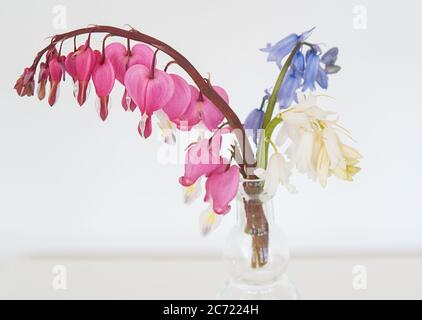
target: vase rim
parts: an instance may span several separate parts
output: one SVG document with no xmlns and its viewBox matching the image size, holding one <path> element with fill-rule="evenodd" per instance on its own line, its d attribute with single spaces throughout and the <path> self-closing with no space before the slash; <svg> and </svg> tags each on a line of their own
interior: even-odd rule
<svg viewBox="0 0 422 320">
<path fill-rule="evenodd" d="M 240 180 L 240 182 L 263 182 L 266 180 L 262 178 L 253 179 L 249 179 L 241 177 Z"/>
</svg>

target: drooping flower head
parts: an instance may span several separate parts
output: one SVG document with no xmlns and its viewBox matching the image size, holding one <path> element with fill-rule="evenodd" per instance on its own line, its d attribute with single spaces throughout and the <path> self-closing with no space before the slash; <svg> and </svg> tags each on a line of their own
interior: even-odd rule
<svg viewBox="0 0 422 320">
<path fill-rule="evenodd" d="M 250 112 L 245 120 L 244 125 L 245 130 L 247 135 L 252 135 L 254 143 L 257 144 L 258 132 L 261 129 L 264 117 L 265 112 L 261 109 L 255 108 Z"/>
<path fill-rule="evenodd" d="M 174 74 L 170 74 L 174 84 L 174 91 L 172 96 L 170 100 L 163 106 L 163 110 L 167 115 L 169 119 L 173 122 L 178 122 L 183 114 L 184 114 L 189 106 L 191 99 L 191 90 L 188 83 L 183 78 L 178 75 Z"/>
<path fill-rule="evenodd" d="M 312 91 L 316 90 L 315 83 L 317 79 L 320 66 L 319 50 L 316 48 L 312 48 L 306 52 L 306 65 L 304 74 L 303 78 L 304 78 L 302 89 L 303 92 L 309 89 Z"/>
<path fill-rule="evenodd" d="M 333 47 L 323 54 L 321 58 L 321 62 L 325 65 L 324 71 L 328 74 L 331 74 L 336 73 L 341 70 L 341 67 L 335 64 L 337 60 L 338 56 L 339 50 L 337 47 Z"/>
<path fill-rule="evenodd" d="M 152 115 L 154 111 L 158 110 L 167 104 L 173 96 L 174 88 L 173 79 L 166 73 L 155 68 L 152 79 L 150 70 L 146 67 L 142 65 L 134 65 L 127 70 L 125 77 L 125 86 L 129 95 L 134 101 L 139 108 L 142 114 Z"/>
<path fill-rule="evenodd" d="M 287 164 L 282 154 L 276 152 L 270 157 L 268 165 L 266 170 L 259 168 L 255 170 L 255 174 L 260 178 L 265 180 L 264 191 L 270 196 L 274 195 L 279 185 L 280 184 L 286 187 L 287 190 L 292 193 L 296 191 L 296 188 L 292 185 L 290 183 L 291 168 L 289 164 Z"/>
<path fill-rule="evenodd" d="M 299 35 L 294 33 L 284 38 L 275 44 L 276 45 L 267 44 L 266 48 L 260 50 L 268 53 L 267 61 L 271 62 L 275 62 L 280 68 L 282 64 L 282 61 L 295 47 L 298 43 L 306 40 L 311 34 L 315 28 L 313 28 L 307 31 L 306 31 Z"/>
<path fill-rule="evenodd" d="M 108 58 L 103 54 L 96 50 L 94 53 L 96 58 L 96 62 L 92 72 L 92 78 L 97 95 L 99 99 L 99 113 L 101 120 L 105 121 L 108 115 L 109 110 L 108 106 L 109 102 L 109 96 L 113 88 L 115 80 L 115 74 L 113 66 Z"/>
<path fill-rule="evenodd" d="M 239 185 L 240 176 L 239 169 L 236 165 L 229 166 L 231 167 L 223 166 L 220 167 L 209 176 L 206 182 L 206 193 L 204 201 L 208 202 L 212 205 L 213 211 L 217 214 L 225 214 L 229 212 L 231 208 L 229 204 L 235 197 L 237 193 Z"/>
<path fill-rule="evenodd" d="M 224 116 L 220 110 L 206 97 L 194 86 L 190 86 L 191 94 L 191 100 L 189 105 L 184 114 L 181 115 L 179 119 L 182 126 L 186 125 L 188 130 L 199 123 L 203 123 L 207 129 L 211 131 L 216 129 L 223 120 Z M 225 90 L 218 86 L 213 86 L 213 88 L 223 99 L 227 104 L 229 100 L 228 96 Z"/>
<path fill-rule="evenodd" d="M 37 95 L 39 99 L 39 100 L 43 100 L 45 98 L 46 92 L 46 84 L 49 77 L 49 68 L 47 64 L 48 63 L 42 62 L 40 65 L 39 75 L 38 78 L 38 82 Z"/>
<path fill-rule="evenodd" d="M 186 153 L 185 162 L 185 173 L 179 180 L 180 184 L 186 187 L 193 185 L 201 176 L 208 176 L 222 165 L 228 162 L 220 155 L 221 145 L 221 134 L 218 133 L 210 139 L 203 139 L 196 143 L 190 146 Z"/>
<path fill-rule="evenodd" d="M 277 99 L 280 109 L 284 109 L 289 107 L 293 102 L 297 100 L 297 91 L 300 87 L 302 81 L 302 77 L 298 73 L 291 69 L 287 71 L 287 73 L 282 83 Z"/>
<path fill-rule="evenodd" d="M 34 76 L 35 72 L 33 68 L 25 68 L 23 73 L 22 74 L 18 79 L 15 84 L 14 88 L 17 92 L 19 96 L 33 96 L 34 92 L 35 85 Z"/>
<path fill-rule="evenodd" d="M 53 55 L 50 60 L 48 65 L 49 69 L 50 93 L 49 91 L 48 102 L 51 107 L 52 106 L 56 103 L 58 96 L 59 85 L 63 77 L 65 58 L 64 56 Z"/>
<path fill-rule="evenodd" d="M 137 44 L 130 49 L 128 42 L 128 47 L 125 47 L 123 44 L 116 42 L 110 44 L 105 48 L 105 52 L 106 56 L 110 61 L 114 68 L 117 80 L 124 85 L 126 71 L 132 66 L 139 64 L 143 65 L 149 69 L 153 62 L 153 56 L 154 54 L 152 50 L 149 46 L 142 44 Z M 127 94 L 127 91 L 125 90 L 122 100 L 122 105 L 125 110 L 132 109 L 130 110 L 135 111 L 136 105 Z"/>
<path fill-rule="evenodd" d="M 360 169 L 357 165 L 361 156 L 355 149 L 342 143 L 338 134 L 341 132 L 348 134 L 344 129 L 337 124 L 337 120 L 330 120 L 331 112 L 327 112 L 318 107 L 316 96 L 310 94 L 306 99 L 303 95 L 299 100 L 299 104 L 281 113 L 283 124 L 276 141 L 278 145 L 283 145 L 290 140 L 286 153 L 291 163 L 297 168 L 299 172 L 306 173 L 310 178 L 317 179 L 322 186 L 326 186 L 328 177 L 333 174 L 342 179 L 351 181 L 353 175 L 357 173 Z"/>
<path fill-rule="evenodd" d="M 276 62 L 280 69 L 283 65 L 282 60 L 290 54 L 299 42 L 303 43 L 294 56 L 290 65 L 285 75 L 277 97 L 277 101 L 279 105 L 280 109 L 285 109 L 291 106 L 293 102 L 297 102 L 297 93 L 299 90 L 304 91 L 308 90 L 315 91 L 317 83 L 323 89 L 328 89 L 328 75 L 334 73 L 338 72 L 341 68 L 335 64 L 338 54 L 338 48 L 332 48 L 323 54 L 319 45 L 311 44 L 306 40 L 315 28 L 305 32 L 300 35 L 292 34 L 281 40 L 273 46 L 269 45 L 260 51 L 268 52 L 268 61 Z M 305 46 L 308 47 L 305 58 L 303 52 Z"/>
<path fill-rule="evenodd" d="M 94 66 L 95 66 L 96 59 L 93 51 L 90 47 L 90 41 L 89 37 L 85 44 L 80 46 L 68 59 L 71 59 L 66 66 L 67 71 L 76 82 L 77 85 L 75 95 L 80 106 L 84 104 L 87 98 L 87 93 L 89 88 L 89 84 Z"/>
<path fill-rule="evenodd" d="M 138 128 L 139 133 L 146 138 L 150 135 L 151 131 L 150 132 L 151 119 L 149 119 L 155 111 L 159 110 L 169 102 L 173 95 L 175 86 L 172 77 L 165 72 L 155 69 L 153 71 L 142 65 L 138 64 L 133 66 L 128 69 L 125 75 L 125 86 L 128 94 L 138 107 L 140 109 L 142 116 Z"/>
<path fill-rule="evenodd" d="M 67 56 L 65 62 L 65 71 L 69 74 L 72 79 L 72 80 L 75 84 L 77 82 L 76 67 L 75 63 L 76 59 L 75 59 L 74 55 L 76 51 L 71 51 Z"/>
<path fill-rule="evenodd" d="M 251 111 L 246 118 L 243 125 L 247 135 L 253 137 L 253 140 L 255 144 L 257 144 L 258 132 L 262 127 L 262 125 L 265 113 L 263 110 L 266 102 L 267 102 L 270 96 L 269 90 L 265 90 L 265 94 L 262 100 L 260 108 L 256 108 Z"/>
<path fill-rule="evenodd" d="M 174 144 L 176 141 L 176 137 L 175 133 L 176 127 L 180 122 L 180 118 L 186 111 L 190 103 L 191 99 L 191 91 L 189 85 L 183 78 L 178 75 L 174 74 L 169 74 L 173 81 L 174 85 L 174 90 L 173 94 L 171 98 L 161 109 L 156 111 L 154 115 L 158 121 L 158 125 L 161 130 L 161 133 L 164 139 L 164 142 L 168 144 Z"/>
</svg>

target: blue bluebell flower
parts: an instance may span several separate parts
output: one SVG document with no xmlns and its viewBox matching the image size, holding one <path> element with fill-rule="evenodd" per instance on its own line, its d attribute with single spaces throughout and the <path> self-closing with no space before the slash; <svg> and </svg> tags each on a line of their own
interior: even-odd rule
<svg viewBox="0 0 422 320">
<path fill-rule="evenodd" d="M 302 77 L 303 77 L 305 68 L 305 60 L 304 56 L 301 51 L 298 51 L 293 58 L 291 66 L 294 71 L 295 72 Z"/>
<path fill-rule="evenodd" d="M 277 101 L 281 109 L 288 108 L 295 100 L 297 103 L 297 91 L 316 90 L 316 83 L 323 89 L 328 89 L 328 75 L 338 72 L 341 68 L 335 64 L 337 60 L 339 50 L 335 47 L 322 54 L 321 48 L 315 44 L 305 43 L 305 41 L 310 35 L 315 28 L 305 32 L 300 35 L 292 34 L 279 41 L 273 47 L 270 43 L 261 51 L 268 52 L 268 61 L 275 61 L 280 69 L 284 58 L 294 49 L 298 42 L 304 42 L 304 46 L 311 46 L 304 57 L 302 52 L 302 48 L 296 53 L 286 74 L 277 97 Z"/>
<path fill-rule="evenodd" d="M 302 89 L 303 92 L 309 89 L 312 91 L 316 90 L 315 83 L 317 79 L 320 66 L 320 62 L 319 53 L 317 49 L 316 48 L 312 48 L 306 52 L 306 63 L 305 70 L 303 78 L 304 78 Z"/>
<path fill-rule="evenodd" d="M 263 96 L 260 108 L 256 108 L 251 111 L 247 117 L 244 122 L 244 127 L 248 136 L 253 136 L 253 140 L 255 144 L 257 144 L 258 132 L 262 127 L 263 120 L 265 115 L 265 112 L 263 111 L 266 101 L 268 101 L 271 95 L 270 91 L 267 88 L 265 91 L 265 95 Z"/>
<path fill-rule="evenodd" d="M 261 109 L 255 108 L 249 114 L 245 120 L 244 125 L 244 127 L 248 136 L 252 135 L 254 143 L 257 144 L 258 132 L 262 127 L 262 125 L 264 117 L 265 112 Z"/>
<path fill-rule="evenodd" d="M 329 50 L 321 57 L 321 61 L 325 66 L 325 70 L 326 74 L 332 74 L 336 73 L 341 70 L 341 67 L 335 64 L 337 60 L 338 54 L 339 51 L 337 47 L 334 47 Z"/>
<path fill-rule="evenodd" d="M 302 80 L 302 78 L 300 74 L 292 68 L 290 68 L 285 77 L 282 83 L 277 99 L 280 109 L 288 108 L 295 100 L 297 103 L 297 91 L 300 87 Z"/>
<path fill-rule="evenodd" d="M 316 80 L 319 86 L 323 89 L 327 89 L 328 87 L 328 76 L 325 70 L 320 66 L 319 67 L 319 68 Z"/>
<path fill-rule="evenodd" d="M 294 49 L 298 42 L 306 40 L 310 35 L 314 29 L 313 28 L 307 31 L 306 31 L 299 35 L 293 33 L 286 37 L 281 40 L 274 45 L 268 43 L 266 48 L 259 49 L 264 52 L 268 52 L 267 61 L 275 61 L 280 68 L 283 59 Z"/>
</svg>

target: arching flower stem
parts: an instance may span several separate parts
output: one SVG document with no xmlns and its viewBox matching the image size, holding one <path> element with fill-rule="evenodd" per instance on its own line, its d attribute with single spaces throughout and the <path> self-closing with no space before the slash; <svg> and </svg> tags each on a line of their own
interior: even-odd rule
<svg viewBox="0 0 422 320">
<path fill-rule="evenodd" d="M 253 172 L 256 164 L 253 152 L 245 133 L 242 123 L 236 114 L 224 100 L 202 76 L 192 64 L 182 55 L 177 51 L 165 43 L 155 38 L 135 30 L 126 30 L 110 26 L 97 25 L 92 27 L 83 28 L 54 36 L 50 44 L 39 52 L 36 56 L 31 68 L 35 69 L 44 54 L 59 42 L 82 34 L 103 33 L 107 33 L 124 38 L 145 43 L 162 51 L 172 58 L 190 77 L 199 89 L 211 102 L 215 104 L 229 122 L 234 131 L 240 147 L 244 163 L 239 163 L 240 168 L 245 168 L 245 177 L 250 178 L 255 178 Z"/>
</svg>

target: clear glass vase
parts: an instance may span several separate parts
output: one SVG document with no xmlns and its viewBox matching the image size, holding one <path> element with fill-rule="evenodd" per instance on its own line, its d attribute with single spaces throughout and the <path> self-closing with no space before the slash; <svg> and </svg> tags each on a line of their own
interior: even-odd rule
<svg viewBox="0 0 422 320">
<path fill-rule="evenodd" d="M 298 295 L 296 289 L 290 282 L 285 272 L 289 261 L 289 249 L 283 232 L 276 224 L 274 220 L 273 195 L 263 192 L 263 180 L 241 180 L 237 199 L 237 222 L 229 236 L 223 252 L 224 261 L 229 275 L 229 279 L 218 297 L 222 299 L 297 299 Z"/>
</svg>

